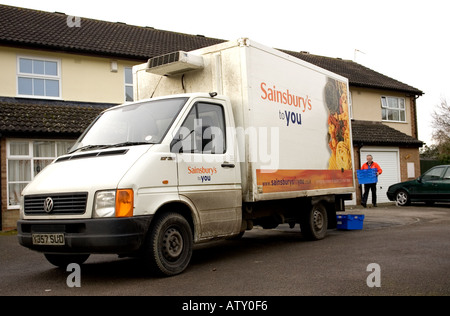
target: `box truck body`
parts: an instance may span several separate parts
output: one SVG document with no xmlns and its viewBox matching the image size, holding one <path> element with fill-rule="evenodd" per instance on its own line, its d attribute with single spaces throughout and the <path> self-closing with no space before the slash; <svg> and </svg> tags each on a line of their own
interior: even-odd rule
<svg viewBox="0 0 450 316">
<path fill-rule="evenodd" d="M 93 122 L 68 154 L 58 158 L 38 175 L 25 189 L 18 229 L 20 244 L 45 253 L 50 262 L 60 265 L 72 260 L 84 261 L 90 253 L 117 253 L 123 255 L 141 255 L 152 268 L 166 275 L 178 274 L 189 264 L 193 243 L 224 237 L 240 236 L 255 224 L 270 229 L 282 223 L 301 224 L 302 234 L 313 239 L 324 238 L 327 227 L 335 227 L 335 212 L 344 210 L 344 200 L 349 199 L 354 191 L 353 155 L 349 109 L 347 79 L 276 50 L 243 38 L 190 52 L 177 52 L 153 58 L 147 63 L 133 67 L 135 102 L 108 109 Z M 82 202 L 77 211 L 73 207 L 59 208 L 66 200 Z"/>
<path fill-rule="evenodd" d="M 348 80 L 340 76 L 276 50 L 264 46 L 246 39 L 241 39 L 191 52 L 196 56 L 203 56 L 204 65 L 201 71 L 193 71 L 178 76 L 165 73 L 160 66 L 153 75 L 147 71 L 149 65 L 145 64 L 135 67 L 135 99 L 143 99 L 151 97 L 193 92 L 213 92 L 229 97 L 233 111 L 239 144 L 239 154 L 237 158 L 241 162 L 242 182 L 244 201 L 251 201 L 352 192 L 354 184 L 351 132 L 348 102 Z M 159 73 L 167 75 L 162 78 Z"/>
</svg>

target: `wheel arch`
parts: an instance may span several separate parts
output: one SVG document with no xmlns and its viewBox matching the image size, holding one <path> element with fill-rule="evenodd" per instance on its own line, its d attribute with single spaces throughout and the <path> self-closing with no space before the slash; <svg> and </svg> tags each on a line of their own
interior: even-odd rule
<svg viewBox="0 0 450 316">
<path fill-rule="evenodd" d="M 402 191 L 405 191 L 410 197 L 411 195 L 411 194 L 410 190 L 408 186 L 403 186 L 396 188 L 394 192 L 395 196 L 398 192 Z"/>
<path fill-rule="evenodd" d="M 199 223 L 199 220 L 196 214 L 194 206 L 187 202 L 182 200 L 177 201 L 173 201 L 167 202 L 160 206 L 156 211 L 154 215 L 154 220 L 161 216 L 165 213 L 170 212 L 175 212 L 183 216 L 188 222 L 191 228 L 193 234 L 194 242 L 198 241 L 199 231 L 198 227 Z M 149 231 L 152 229 L 150 224 Z"/>
</svg>

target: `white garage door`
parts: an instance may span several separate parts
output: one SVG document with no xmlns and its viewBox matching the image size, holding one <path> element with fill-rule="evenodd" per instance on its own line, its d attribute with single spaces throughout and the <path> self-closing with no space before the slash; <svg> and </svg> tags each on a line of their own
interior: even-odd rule
<svg viewBox="0 0 450 316">
<path fill-rule="evenodd" d="M 377 148 L 371 149 L 367 147 L 365 149 L 364 146 L 361 150 L 361 165 L 367 161 L 366 158 L 367 154 L 371 154 L 373 157 L 373 161 L 377 162 L 380 166 L 383 171 L 382 175 L 378 176 L 377 193 L 377 202 L 379 203 L 390 202 L 386 195 L 387 190 L 390 185 L 400 182 L 399 161 L 399 153 L 398 149 L 388 148 Z M 372 202 L 371 194 L 369 194 L 368 205 Z"/>
</svg>

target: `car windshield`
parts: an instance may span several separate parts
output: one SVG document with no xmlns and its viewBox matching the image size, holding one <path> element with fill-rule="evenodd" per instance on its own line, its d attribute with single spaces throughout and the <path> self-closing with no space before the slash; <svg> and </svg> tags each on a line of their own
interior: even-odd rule
<svg viewBox="0 0 450 316">
<path fill-rule="evenodd" d="M 161 142 L 176 117 L 188 98 L 172 98 L 170 99 L 157 100 L 139 103 L 134 103 L 109 110 L 101 114 L 81 136 L 72 148 L 70 152 L 93 149 L 146 144 L 156 144 Z"/>
</svg>

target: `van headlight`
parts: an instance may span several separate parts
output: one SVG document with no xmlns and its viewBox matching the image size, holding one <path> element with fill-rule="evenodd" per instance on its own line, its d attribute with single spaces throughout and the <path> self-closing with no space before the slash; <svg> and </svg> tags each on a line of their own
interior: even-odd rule
<svg viewBox="0 0 450 316">
<path fill-rule="evenodd" d="M 97 192 L 95 196 L 94 209 L 94 217 L 96 218 L 107 217 L 114 217 L 115 215 L 115 206 L 116 194 L 116 190 L 111 190 L 109 191 L 101 191 Z"/>
<path fill-rule="evenodd" d="M 129 217 L 133 216 L 134 204 L 134 194 L 132 189 L 122 189 L 118 190 L 114 190 L 102 191 L 97 192 L 95 196 L 94 207 L 94 218 L 111 217 Z"/>
</svg>

